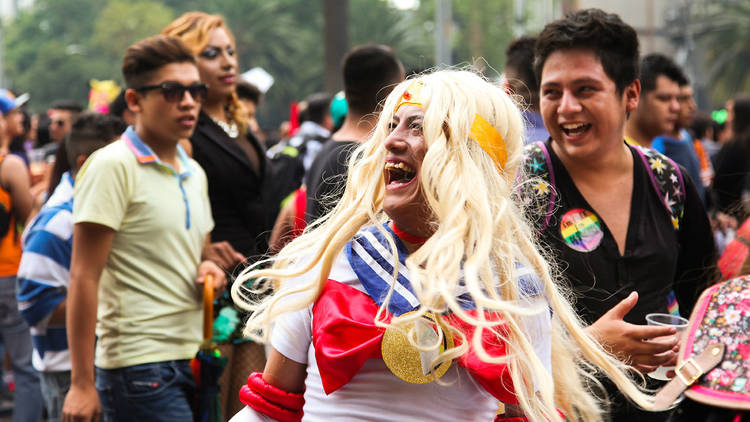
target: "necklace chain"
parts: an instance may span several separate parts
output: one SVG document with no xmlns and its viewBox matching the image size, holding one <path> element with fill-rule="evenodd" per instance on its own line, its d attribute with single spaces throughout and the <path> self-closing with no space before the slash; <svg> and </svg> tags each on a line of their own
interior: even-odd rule
<svg viewBox="0 0 750 422">
<path fill-rule="evenodd" d="M 237 123 L 233 121 L 229 123 L 216 119 L 210 116 L 212 120 L 215 123 L 231 138 L 236 138 L 239 134 L 239 129 Z"/>
</svg>

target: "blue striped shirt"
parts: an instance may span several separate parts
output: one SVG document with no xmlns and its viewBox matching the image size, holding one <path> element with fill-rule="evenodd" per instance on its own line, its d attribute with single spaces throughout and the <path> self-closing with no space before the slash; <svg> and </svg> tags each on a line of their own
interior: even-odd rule
<svg viewBox="0 0 750 422">
<path fill-rule="evenodd" d="M 73 218 L 72 214 L 73 204 L 72 187 L 73 180 L 67 172 L 53 194 L 56 199 L 53 203 L 46 203 L 28 226 L 22 237 L 23 253 L 18 272 L 19 289 L 18 298 L 20 312 L 31 328 L 32 340 L 34 348 L 33 365 L 39 371 L 70 371 L 70 358 L 68 348 L 66 330 L 64 326 L 49 326 L 48 321 L 53 310 L 66 298 L 69 279 L 72 248 Z"/>
</svg>

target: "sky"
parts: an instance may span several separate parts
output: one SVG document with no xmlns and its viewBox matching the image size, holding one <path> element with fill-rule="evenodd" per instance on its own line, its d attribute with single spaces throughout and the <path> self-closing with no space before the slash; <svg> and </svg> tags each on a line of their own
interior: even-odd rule
<svg viewBox="0 0 750 422">
<path fill-rule="evenodd" d="M 405 10 L 412 9 L 416 9 L 419 5 L 419 0 L 388 0 L 389 3 L 398 9 Z"/>
</svg>

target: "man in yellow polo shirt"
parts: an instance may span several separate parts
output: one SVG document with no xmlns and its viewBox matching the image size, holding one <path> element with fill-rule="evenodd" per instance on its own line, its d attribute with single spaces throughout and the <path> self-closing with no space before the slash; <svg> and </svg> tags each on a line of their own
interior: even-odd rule
<svg viewBox="0 0 750 422">
<path fill-rule="evenodd" d="M 80 171 L 75 184 L 74 229 L 67 321 L 72 370 L 71 387 L 63 408 L 63 420 L 90 421 L 103 414 L 105 421 L 192 421 L 189 399 L 194 386 L 188 362 L 198 350 L 201 335 L 201 284 L 206 274 L 212 274 L 222 289 L 225 282 L 223 272 L 203 255 L 213 226 L 204 171 L 178 145 L 178 140 L 192 134 L 207 88 L 200 80 L 193 53 L 178 39 L 157 35 L 132 45 L 125 54 L 122 70 L 128 88 L 125 95 L 129 108 L 137 115 L 135 126 L 129 127 L 119 140 L 99 150 L 89 158 Z M 97 341 L 94 360 L 95 325 Z"/>
</svg>

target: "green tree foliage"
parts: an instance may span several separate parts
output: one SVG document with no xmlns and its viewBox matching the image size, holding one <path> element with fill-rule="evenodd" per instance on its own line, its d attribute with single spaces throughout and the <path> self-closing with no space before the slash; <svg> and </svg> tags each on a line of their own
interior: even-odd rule
<svg viewBox="0 0 750 422">
<path fill-rule="evenodd" d="M 6 70 L 15 90 L 32 93 L 32 109 L 41 111 L 56 99 L 70 99 L 86 105 L 90 79 L 110 79 L 121 80 L 120 67 L 123 53 L 126 47 L 139 39 L 159 32 L 173 17 L 173 11 L 159 3 L 147 0 L 131 2 L 124 0 L 112 0 L 105 2 L 94 0 L 39 0 L 30 10 L 22 11 L 15 21 L 7 27 L 4 41 Z"/>
<path fill-rule="evenodd" d="M 98 57 L 106 67 L 107 75 L 118 75 L 115 80 L 122 80 L 119 76 L 123 53 L 130 45 L 139 40 L 158 33 L 170 22 L 174 19 L 174 11 L 170 8 L 154 1 L 146 0 L 131 1 L 127 0 L 110 0 L 106 6 L 100 13 L 95 21 L 90 43 L 91 49 L 97 51 Z"/>
<path fill-rule="evenodd" d="M 3 39 L 5 56 L 6 74 L 13 82 L 13 89 L 24 92 L 31 92 L 37 109 L 45 106 L 54 100 L 62 98 L 72 99 L 84 103 L 88 92 L 87 79 L 101 73 L 101 64 L 94 60 L 89 60 L 86 42 L 90 37 L 95 19 L 102 7 L 99 1 L 93 0 L 65 1 L 49 0 L 40 0 L 29 10 L 21 12 L 12 25 L 5 26 Z"/>
<path fill-rule="evenodd" d="M 505 47 L 512 40 L 513 17 L 513 9 L 512 0 L 451 0 L 453 26 L 452 33 L 453 62 L 460 65 L 473 65 L 476 69 L 490 78 L 498 77 L 504 65 L 505 57 Z M 418 12 L 428 28 L 434 28 L 435 1 L 422 1 Z"/>
<path fill-rule="evenodd" d="M 698 4 L 693 11 L 694 32 L 697 49 L 701 52 L 704 59 L 703 67 L 705 71 L 702 75 L 705 79 L 711 100 L 712 106 L 722 106 L 726 100 L 741 92 L 750 93 L 750 74 L 748 70 L 750 63 L 750 0 L 726 0 L 719 2 L 704 1 Z"/>
<path fill-rule="evenodd" d="M 323 60 L 324 56 L 322 2 L 317 0 L 145 0 L 37 0 L 32 8 L 23 11 L 3 29 L 6 74 L 12 83 L 12 89 L 32 94 L 32 110 L 43 111 L 53 100 L 62 98 L 73 99 L 83 104 L 87 103 L 88 81 L 93 78 L 121 80 L 120 69 L 122 55 L 126 47 L 136 40 L 158 33 L 173 19 L 186 11 L 197 10 L 224 15 L 236 39 L 241 72 L 259 65 L 275 77 L 275 84 L 268 93 L 260 110 L 261 123 L 270 127 L 287 118 L 289 101 L 298 100 L 323 88 Z M 395 10 L 386 0 L 349 0 L 349 38 L 351 46 L 369 43 L 382 43 L 393 47 L 408 69 L 419 70 L 433 67 L 433 32 L 434 7 L 432 1 L 423 0 L 419 9 L 408 11 Z M 492 68 L 500 68 L 504 59 L 503 46 L 508 42 L 511 25 L 510 0 L 484 1 L 478 0 L 453 1 L 456 33 L 454 39 L 455 60 L 470 63 L 474 57 L 484 57 Z"/>
<path fill-rule="evenodd" d="M 350 44 L 354 46 L 370 43 L 384 44 L 394 47 L 395 51 L 407 70 L 422 70 L 433 66 L 433 41 L 425 26 L 425 23 L 421 15 L 414 11 L 399 11 L 392 8 L 384 1 L 360 0 L 350 0 L 349 10 L 350 16 Z"/>
<path fill-rule="evenodd" d="M 276 82 L 268 93 L 260 110 L 261 122 L 266 126 L 274 125 L 287 117 L 289 101 L 298 100 L 323 88 L 323 21 L 321 0 L 115 0 L 36 0 L 30 9 L 22 10 L 14 21 L 3 25 L 4 69 L 13 89 L 32 94 L 31 108 L 41 111 L 55 99 L 66 98 L 86 104 L 89 78 L 121 80 L 119 67 L 124 49 L 134 41 L 159 32 L 173 18 L 187 11 L 196 10 L 222 14 L 236 37 L 241 72 L 259 65 L 273 75 Z M 693 38 L 700 63 L 700 76 L 710 91 L 712 103 L 716 106 L 737 92 L 750 91 L 750 76 L 747 71 L 750 55 L 750 2 L 746 0 L 693 0 Z M 432 68 L 434 60 L 434 0 L 422 0 L 417 10 L 402 11 L 392 8 L 386 0 L 349 0 L 349 44 L 381 43 L 393 46 L 408 70 Z M 489 77 L 495 77 L 502 71 L 505 47 L 511 39 L 513 23 L 513 0 L 452 0 L 453 22 L 453 62 L 474 64 Z"/>
<path fill-rule="evenodd" d="M 498 77 L 504 67 L 505 57 L 505 48 L 512 39 L 513 17 L 512 0 L 497 0 L 493 1 L 473 0 L 454 1 L 453 5 L 457 31 L 454 47 L 456 63 L 472 63 L 476 68 L 490 78 Z"/>
<path fill-rule="evenodd" d="M 318 2 L 312 1 L 217 0 L 208 4 L 202 1 L 186 0 L 140 0 L 133 2 L 126 0 L 39 0 L 32 8 L 21 12 L 15 20 L 4 28 L 5 71 L 15 90 L 32 93 L 32 108 L 40 112 L 56 99 L 67 98 L 85 104 L 88 92 L 88 81 L 92 78 L 121 80 L 120 69 L 122 56 L 127 46 L 144 37 L 158 33 L 179 14 L 192 10 L 201 10 L 224 15 L 236 37 L 241 71 L 260 65 L 277 79 L 261 111 L 269 119 L 279 121 L 287 112 L 288 102 L 322 89 L 322 42 L 319 35 L 322 19 Z"/>
<path fill-rule="evenodd" d="M 202 9 L 210 13 L 218 13 L 224 16 L 235 37 L 240 64 L 241 72 L 257 66 L 261 67 L 273 75 L 275 82 L 264 99 L 264 104 L 259 110 L 261 121 L 277 123 L 288 117 L 288 104 L 322 88 L 323 58 L 321 6 L 318 1 L 221 0 L 215 0 L 212 10 Z"/>
</svg>

